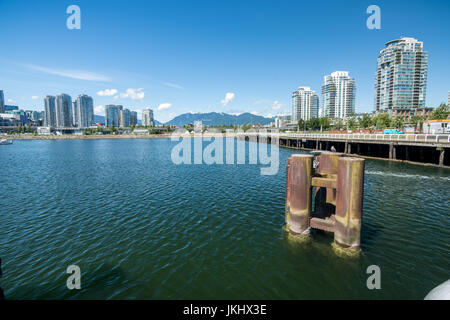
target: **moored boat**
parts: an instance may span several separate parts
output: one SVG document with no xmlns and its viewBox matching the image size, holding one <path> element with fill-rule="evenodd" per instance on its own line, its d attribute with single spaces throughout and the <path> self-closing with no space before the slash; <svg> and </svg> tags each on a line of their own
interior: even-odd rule
<svg viewBox="0 0 450 320">
<path fill-rule="evenodd" d="M 8 139 L 1 139 L 0 141 L 0 145 L 8 145 L 13 143 L 13 141 Z"/>
</svg>

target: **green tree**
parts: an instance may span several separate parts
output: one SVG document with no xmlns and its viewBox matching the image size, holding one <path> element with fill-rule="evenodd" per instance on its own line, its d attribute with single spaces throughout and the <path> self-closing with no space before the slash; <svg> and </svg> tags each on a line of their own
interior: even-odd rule
<svg viewBox="0 0 450 320">
<path fill-rule="evenodd" d="M 301 118 L 298 122 L 298 131 L 300 131 L 305 130 L 306 126 L 305 126 L 306 124 L 304 120 L 302 119 Z"/>
<path fill-rule="evenodd" d="M 432 120 L 445 120 L 450 114 L 450 106 L 446 105 L 443 103 L 442 102 L 438 108 L 437 108 L 431 113 L 430 118 Z"/>
<path fill-rule="evenodd" d="M 336 121 L 334 125 L 334 129 L 337 130 L 343 129 L 342 128 L 342 121 L 339 117 L 337 120 L 336 118 Z"/>
<path fill-rule="evenodd" d="M 309 120 L 309 125 L 306 125 L 312 130 L 319 130 L 320 128 L 320 119 L 318 118 L 313 118 Z"/>
<path fill-rule="evenodd" d="M 375 127 L 376 127 L 376 124 L 378 119 L 378 115 L 376 115 L 372 117 L 371 120 L 370 126 Z"/>
<path fill-rule="evenodd" d="M 416 115 L 412 117 L 411 116 L 410 123 L 415 129 L 419 126 L 420 127 L 421 127 L 424 120 L 424 118 L 425 117 Z"/>
<path fill-rule="evenodd" d="M 377 129 L 384 129 L 389 127 L 390 126 L 390 122 L 389 115 L 386 113 L 385 113 L 378 115 L 376 118 L 376 125 Z"/>
<path fill-rule="evenodd" d="M 357 129 L 357 122 L 355 117 L 353 116 L 351 116 L 351 117 L 347 119 L 347 126 L 349 130 L 353 130 Z"/>
<path fill-rule="evenodd" d="M 329 129 L 331 125 L 330 123 L 330 119 L 327 117 L 323 117 L 319 119 L 320 128 L 322 128 L 322 130 L 327 130 Z"/>
<path fill-rule="evenodd" d="M 402 118 L 398 117 L 394 117 L 390 119 L 390 127 L 398 129 L 403 128 L 404 123 Z"/>
<path fill-rule="evenodd" d="M 358 119 L 359 123 L 359 127 L 365 129 L 369 128 L 372 124 L 372 117 L 368 114 L 363 114 L 363 116 L 362 117 Z"/>
</svg>

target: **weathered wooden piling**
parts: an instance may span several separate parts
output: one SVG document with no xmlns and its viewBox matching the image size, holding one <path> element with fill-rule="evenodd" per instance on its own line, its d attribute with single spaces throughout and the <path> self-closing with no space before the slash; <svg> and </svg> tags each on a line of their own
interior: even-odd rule
<svg viewBox="0 0 450 320">
<path fill-rule="evenodd" d="M 335 218 L 334 239 L 335 243 L 343 247 L 359 247 L 361 240 L 361 223 L 363 199 L 364 179 L 364 160 L 359 158 L 341 157 L 338 162 L 337 187 L 336 210 Z"/>
<path fill-rule="evenodd" d="M 287 207 L 287 214 L 286 218 L 288 230 L 295 235 L 309 233 L 309 223 L 311 212 L 312 201 L 311 196 L 311 183 L 312 169 L 313 155 L 305 154 L 296 154 L 291 157 L 288 163 L 288 175 L 287 180 L 288 186 L 288 190 L 287 194 L 288 198 L 286 203 Z"/>
</svg>

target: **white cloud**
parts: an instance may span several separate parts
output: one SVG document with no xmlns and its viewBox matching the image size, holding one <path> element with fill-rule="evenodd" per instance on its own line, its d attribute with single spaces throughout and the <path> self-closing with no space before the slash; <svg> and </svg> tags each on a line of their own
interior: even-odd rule
<svg viewBox="0 0 450 320">
<path fill-rule="evenodd" d="M 163 103 L 159 105 L 157 109 L 160 110 L 165 110 L 169 109 L 172 105 L 171 103 Z"/>
<path fill-rule="evenodd" d="M 168 82 L 161 82 L 161 85 L 162 83 L 165 87 L 166 86 L 182 90 L 184 90 L 184 87 L 180 86 L 180 85 Z"/>
<path fill-rule="evenodd" d="M 54 75 L 75 79 L 81 80 L 94 81 L 110 81 L 110 78 L 103 75 L 87 71 L 81 70 L 59 70 L 40 66 L 34 65 L 22 65 L 25 67 L 37 71 Z"/>
<path fill-rule="evenodd" d="M 143 88 L 139 88 L 133 89 L 135 88 L 128 88 L 125 93 L 121 93 L 120 96 L 120 98 L 130 98 L 133 100 L 140 100 L 144 99 L 145 95 L 144 91 L 143 93 Z"/>
<path fill-rule="evenodd" d="M 98 105 L 100 106 L 95 106 L 94 109 L 94 114 L 100 115 L 104 115 L 104 112 L 105 110 L 103 105 Z"/>
<path fill-rule="evenodd" d="M 227 94 L 226 92 L 225 98 L 222 100 L 221 101 L 222 106 L 224 107 L 230 103 L 235 97 L 235 94 L 233 93 L 228 92 Z"/>
<path fill-rule="evenodd" d="M 279 113 L 277 114 L 280 115 L 291 115 L 291 110 L 284 110 Z"/>
<path fill-rule="evenodd" d="M 282 104 L 278 101 L 274 101 L 271 108 L 274 110 L 277 110 L 281 108 Z"/>
<path fill-rule="evenodd" d="M 31 99 L 36 100 L 40 97 L 37 96 L 32 96 Z"/>
<path fill-rule="evenodd" d="M 98 90 L 97 95 L 102 96 L 112 96 L 116 94 L 117 92 L 117 90 L 115 89 L 107 89 L 103 90 L 99 91 Z"/>
<path fill-rule="evenodd" d="M 257 111 L 253 111 L 249 113 L 251 113 L 251 114 L 255 115 L 259 115 L 259 112 Z"/>
<path fill-rule="evenodd" d="M 7 101 L 8 103 L 12 103 L 15 101 L 12 99 L 8 99 Z"/>
<path fill-rule="evenodd" d="M 113 97 L 113 100 L 117 100 L 119 97 L 119 95 L 117 95 Z"/>
</svg>

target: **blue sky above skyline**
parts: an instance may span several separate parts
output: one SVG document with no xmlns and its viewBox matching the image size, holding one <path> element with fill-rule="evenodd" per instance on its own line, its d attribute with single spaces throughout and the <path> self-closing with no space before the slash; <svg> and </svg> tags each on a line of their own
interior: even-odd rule
<svg viewBox="0 0 450 320">
<path fill-rule="evenodd" d="M 140 110 L 146 107 L 153 108 L 157 120 L 166 121 L 179 114 L 187 112 L 223 112 L 232 113 L 251 112 L 266 116 L 291 112 L 291 93 L 299 86 L 309 86 L 318 93 L 321 102 L 321 88 L 323 76 L 337 70 L 349 71 L 357 84 L 356 103 L 357 112 L 373 111 L 374 81 L 377 55 L 387 41 L 403 37 L 414 37 L 424 42 L 424 49 L 430 53 L 426 105 L 434 107 L 446 101 L 450 85 L 450 49 L 448 16 L 450 11 L 450 2 L 437 0 L 425 1 L 252 1 L 248 0 L 234 1 L 44 1 L 0 0 L 0 37 L 1 41 L 0 64 L 0 87 L 4 92 L 8 104 L 15 104 L 24 109 L 43 110 L 43 97 L 48 94 L 69 93 L 73 98 L 82 93 L 92 95 L 98 113 L 105 104 L 121 104 L 132 110 Z M 66 26 L 66 8 L 74 3 L 81 8 L 81 30 L 69 30 Z M 381 9 L 381 30 L 370 30 L 366 27 L 367 7 L 376 3 Z"/>
</svg>

